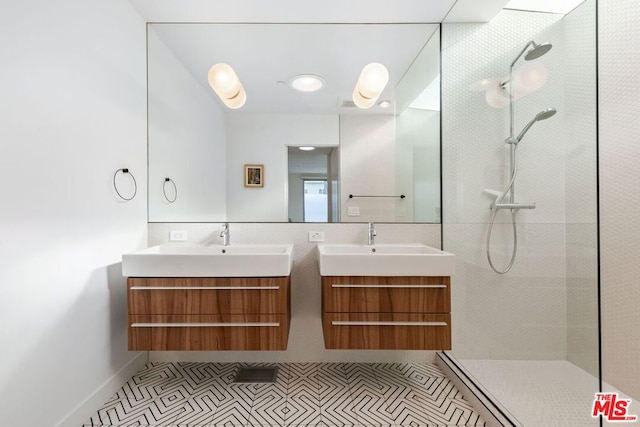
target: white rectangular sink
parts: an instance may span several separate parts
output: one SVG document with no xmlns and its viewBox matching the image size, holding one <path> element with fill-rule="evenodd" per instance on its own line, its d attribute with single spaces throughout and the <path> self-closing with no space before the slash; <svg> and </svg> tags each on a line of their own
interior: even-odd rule
<svg viewBox="0 0 640 427">
<path fill-rule="evenodd" d="M 423 244 L 378 244 L 371 246 L 360 244 L 318 244 L 318 259 L 321 276 L 452 276 L 454 272 L 455 260 L 455 255 Z"/>
<path fill-rule="evenodd" d="M 161 245 L 122 255 L 122 269 L 124 277 L 279 277 L 291 275 L 293 244 L 235 244 L 230 246 L 214 245 Z"/>
</svg>

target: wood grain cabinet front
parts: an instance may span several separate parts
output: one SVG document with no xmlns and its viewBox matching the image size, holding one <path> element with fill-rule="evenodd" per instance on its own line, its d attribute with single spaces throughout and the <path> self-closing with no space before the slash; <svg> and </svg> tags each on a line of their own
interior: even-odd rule
<svg viewBox="0 0 640 427">
<path fill-rule="evenodd" d="M 322 310 L 325 347 L 329 349 L 411 349 L 442 350 L 451 349 L 451 328 L 450 277 L 389 277 L 367 276 L 322 276 Z"/>
<path fill-rule="evenodd" d="M 129 350 L 139 350 L 286 350 L 290 323 L 290 277 L 272 278 L 128 278 Z"/>
</svg>

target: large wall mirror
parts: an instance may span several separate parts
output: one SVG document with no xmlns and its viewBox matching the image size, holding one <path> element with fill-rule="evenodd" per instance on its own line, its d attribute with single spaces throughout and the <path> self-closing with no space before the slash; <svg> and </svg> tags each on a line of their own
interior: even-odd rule
<svg viewBox="0 0 640 427">
<path fill-rule="evenodd" d="M 149 222 L 440 222 L 440 33 L 438 24 L 159 24 L 148 24 L 148 64 Z M 217 63 L 231 64 L 241 81 L 248 99 L 241 109 L 229 109 L 218 98 L 207 82 L 208 69 Z M 375 105 L 367 109 L 357 108 L 352 101 L 353 89 L 364 66 L 373 62 L 385 64 L 390 79 Z M 319 75 L 325 85 L 317 92 L 299 92 L 290 85 L 293 77 L 303 74 Z"/>
</svg>

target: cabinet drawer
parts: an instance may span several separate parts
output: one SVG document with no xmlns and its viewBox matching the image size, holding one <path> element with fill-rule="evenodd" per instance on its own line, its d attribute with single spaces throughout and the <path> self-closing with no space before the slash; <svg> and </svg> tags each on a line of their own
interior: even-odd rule
<svg viewBox="0 0 640 427">
<path fill-rule="evenodd" d="M 450 306 L 449 277 L 410 277 L 324 276 L 322 280 L 323 292 L 323 312 L 350 313 L 374 313 L 378 312 L 387 313 L 450 313 Z"/>
<path fill-rule="evenodd" d="M 129 349 L 134 351 L 151 350 L 157 351 L 172 350 L 286 350 L 287 346 L 290 319 L 288 315 L 129 315 Z"/>
<path fill-rule="evenodd" d="M 323 324 L 325 344 L 326 349 L 400 349 L 423 350 L 451 350 L 451 318 L 449 314 L 393 314 L 389 313 L 371 314 L 364 313 L 356 314 L 332 313 L 324 313 L 323 318 Z"/>
<path fill-rule="evenodd" d="M 128 278 L 128 314 L 147 314 L 154 315 L 177 314 L 283 314 L 288 312 L 289 301 L 288 297 L 289 277 L 277 278 Z"/>
</svg>

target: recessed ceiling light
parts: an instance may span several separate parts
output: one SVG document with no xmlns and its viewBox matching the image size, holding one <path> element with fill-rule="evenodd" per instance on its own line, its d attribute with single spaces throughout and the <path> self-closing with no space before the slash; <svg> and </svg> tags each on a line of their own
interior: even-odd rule
<svg viewBox="0 0 640 427">
<path fill-rule="evenodd" d="M 299 150 L 306 151 L 311 151 L 315 150 L 315 147 L 307 146 L 303 146 L 299 147 Z"/>
<path fill-rule="evenodd" d="M 391 106 L 391 102 L 388 100 L 383 100 L 378 103 L 379 107 L 385 109 L 390 107 Z"/>
<path fill-rule="evenodd" d="M 314 92 L 319 90 L 323 88 L 325 83 L 324 79 L 318 75 L 308 74 L 301 74 L 296 76 L 295 76 L 289 81 L 289 85 L 294 89 L 303 92 Z"/>
</svg>

